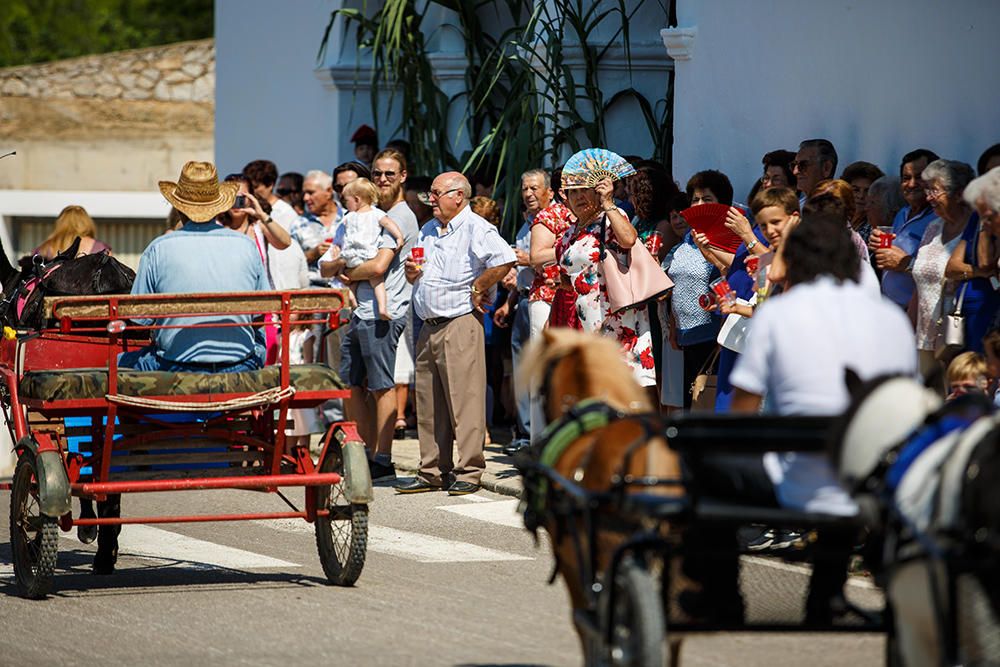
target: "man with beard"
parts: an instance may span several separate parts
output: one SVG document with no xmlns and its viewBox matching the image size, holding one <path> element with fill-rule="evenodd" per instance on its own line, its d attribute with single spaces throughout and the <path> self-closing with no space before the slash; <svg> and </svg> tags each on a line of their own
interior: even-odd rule
<svg viewBox="0 0 1000 667">
<path fill-rule="evenodd" d="M 892 229 L 894 236 L 892 248 L 880 248 L 882 229 L 873 229 L 868 246 L 874 251 L 877 267 L 883 271 L 882 290 L 884 295 L 902 308 L 907 308 L 915 288 L 911 273 L 913 260 L 917 253 L 926 228 L 936 217 L 926 197 L 921 174 L 928 164 L 938 159 L 938 155 L 927 149 L 918 149 L 905 154 L 901 161 L 900 174 L 902 195 L 907 204 L 894 218 Z"/>
<path fill-rule="evenodd" d="M 389 149 L 378 153 L 373 161 L 372 179 L 380 193 L 380 206 L 398 225 L 404 236 L 403 246 L 397 251 L 395 239 L 384 230 L 377 243 L 376 257 L 348 270 L 339 258 L 328 269 L 325 265 L 320 269 L 324 276 L 342 275 L 357 283 L 358 306 L 354 311 L 349 329 L 344 333 L 341 348 L 341 375 L 351 386 L 348 414 L 358 424 L 359 430 L 371 453 L 370 469 L 372 481 L 386 481 L 396 478 L 391 460 L 391 448 L 397 408 L 395 385 L 396 350 L 403 335 L 409 312 L 412 287 L 404 275 L 403 260 L 408 257 L 419 230 L 415 217 L 405 202 L 402 187 L 406 174 L 405 158 L 397 151 Z M 380 320 L 369 279 L 383 275 L 391 321 Z"/>
<path fill-rule="evenodd" d="M 404 261 L 408 256 L 420 226 L 412 207 L 406 202 L 407 163 L 405 154 L 394 148 L 388 147 L 374 156 L 371 177 L 380 194 L 379 206 L 403 231 L 406 242 L 399 255 Z M 394 435 L 398 439 L 405 437 L 406 422 L 405 417 L 409 385 L 414 379 L 414 329 L 412 325 L 412 310 L 407 310 L 406 324 L 397 347 L 394 373 L 396 400 L 396 416 Z M 404 289 L 407 303 L 412 292 L 412 286 L 407 282 Z"/>
</svg>

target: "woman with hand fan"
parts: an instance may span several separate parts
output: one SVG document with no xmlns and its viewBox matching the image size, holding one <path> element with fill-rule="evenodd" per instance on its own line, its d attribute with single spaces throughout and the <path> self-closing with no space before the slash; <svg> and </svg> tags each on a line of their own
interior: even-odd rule
<svg viewBox="0 0 1000 667">
<path fill-rule="evenodd" d="M 675 283 L 671 301 L 671 322 L 675 337 L 684 354 L 684 388 L 690 387 L 697 376 L 706 367 L 716 350 L 716 340 L 721 322 L 720 318 L 702 307 L 699 299 L 710 292 L 710 285 L 732 261 L 739 239 L 725 236 L 724 213 L 732 203 L 733 190 L 728 178 L 720 172 L 709 170 L 696 173 L 687 184 L 686 190 L 692 205 L 682 213 L 692 228 L 675 252 L 667 275 Z M 716 212 L 708 209 L 710 216 L 701 216 L 698 209 L 718 204 Z M 690 409 L 692 401 L 691 393 L 685 390 L 684 407 Z M 726 244 L 730 251 L 712 247 L 713 243 Z"/>
<path fill-rule="evenodd" d="M 566 197 L 566 203 L 577 221 L 561 236 L 556 254 L 560 259 L 560 268 L 564 288 L 570 288 L 576 292 L 576 314 L 582 329 L 616 338 L 621 345 L 625 359 L 640 386 L 655 386 L 655 370 L 648 314 L 644 306 L 612 312 L 600 256 L 602 226 L 605 230 L 604 243 L 609 254 L 624 255 L 638 240 L 638 235 L 626 216 L 615 204 L 613 199 L 614 181 L 635 174 L 633 167 L 621 157 L 606 149 L 588 149 L 573 155 L 563 168 L 561 185 Z"/>
</svg>

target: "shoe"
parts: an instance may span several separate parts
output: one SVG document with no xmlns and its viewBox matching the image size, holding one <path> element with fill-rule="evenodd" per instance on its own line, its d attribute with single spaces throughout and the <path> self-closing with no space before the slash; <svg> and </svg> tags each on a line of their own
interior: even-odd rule
<svg viewBox="0 0 1000 667">
<path fill-rule="evenodd" d="M 746 549 L 752 552 L 763 551 L 769 548 L 774 544 L 775 536 L 775 531 L 772 529 L 765 529 L 760 534 L 760 535 L 746 544 Z"/>
<path fill-rule="evenodd" d="M 770 551 L 778 551 L 793 548 L 801 548 L 805 546 L 802 534 L 796 531 L 786 530 L 782 530 L 774 531 L 772 541 L 772 543 L 766 548 Z"/>
<path fill-rule="evenodd" d="M 405 420 L 397 420 L 394 429 L 394 440 L 401 440 L 406 439 L 406 424 Z"/>
<path fill-rule="evenodd" d="M 371 480 L 374 483 L 396 480 L 395 468 L 392 463 L 385 464 L 375 460 L 369 459 L 369 468 Z"/>
<path fill-rule="evenodd" d="M 442 487 L 434 485 L 419 477 L 415 477 L 399 483 L 395 487 L 397 492 L 403 494 L 409 494 L 436 491 L 442 490 Z"/>
<path fill-rule="evenodd" d="M 448 489 L 448 494 L 452 496 L 456 496 L 473 494 L 480 490 L 480 485 L 463 481 L 455 481 Z"/>
<path fill-rule="evenodd" d="M 518 438 L 513 440 L 508 444 L 503 446 L 502 451 L 505 455 L 512 456 L 530 447 L 530 441 L 526 438 Z"/>
</svg>

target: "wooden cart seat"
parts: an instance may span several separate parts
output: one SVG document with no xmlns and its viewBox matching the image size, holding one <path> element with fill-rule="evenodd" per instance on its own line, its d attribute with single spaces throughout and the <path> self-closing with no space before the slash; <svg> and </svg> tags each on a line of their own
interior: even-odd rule
<svg viewBox="0 0 1000 667">
<path fill-rule="evenodd" d="M 233 394 L 254 393 L 280 386 L 280 366 L 270 366 L 260 370 L 235 373 L 210 373 L 119 370 L 118 393 L 127 396 L 175 396 L 205 394 Z M 102 399 L 107 393 L 107 369 L 94 368 L 27 372 L 20 383 L 19 390 L 22 397 L 45 400 Z M 346 387 L 336 372 L 323 365 L 290 365 L 290 384 L 298 391 L 324 391 L 341 390 Z"/>
</svg>

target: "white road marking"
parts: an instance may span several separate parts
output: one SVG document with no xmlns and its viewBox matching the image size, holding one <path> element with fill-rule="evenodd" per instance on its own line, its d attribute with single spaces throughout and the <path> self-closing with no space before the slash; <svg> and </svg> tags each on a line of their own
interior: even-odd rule
<svg viewBox="0 0 1000 667">
<path fill-rule="evenodd" d="M 487 504 L 461 505 L 449 505 L 436 507 L 438 509 L 448 511 L 462 516 L 487 522 L 517 528 L 524 528 L 523 516 L 518 511 L 519 499 L 511 499 L 491 502 Z"/>
<path fill-rule="evenodd" d="M 804 575 L 809 577 L 812 571 L 811 567 L 783 562 L 772 559 L 755 556 L 742 556 L 740 559 L 746 562 Z M 856 575 L 854 576 L 849 576 L 846 583 L 849 585 L 870 590 L 876 590 L 875 585 L 867 579 Z"/>
<path fill-rule="evenodd" d="M 119 539 L 119 555 L 161 561 L 178 561 L 199 568 L 221 568 L 238 570 L 261 569 L 281 569 L 301 567 L 297 564 L 187 536 L 150 526 L 137 524 L 124 526 Z M 75 531 L 61 535 L 68 540 L 76 541 Z"/>
<path fill-rule="evenodd" d="M 467 494 L 462 496 L 457 497 L 461 499 L 469 502 L 480 503 L 487 503 L 494 502 L 494 499 L 486 497 L 481 496 L 477 494 Z"/>
<path fill-rule="evenodd" d="M 444 563 L 535 560 L 530 557 L 488 548 L 468 543 L 382 526 L 370 526 L 368 534 L 368 550 L 424 563 Z M 285 532 L 312 533 L 314 527 L 301 521 L 277 520 L 259 523 Z"/>
</svg>

